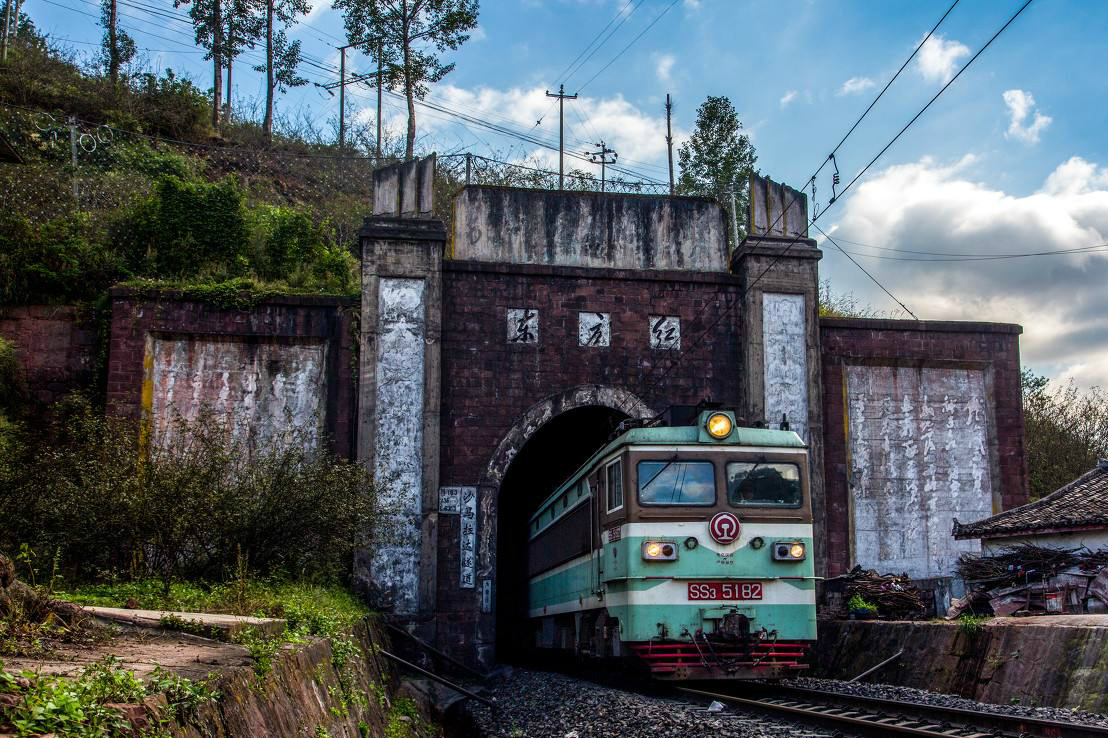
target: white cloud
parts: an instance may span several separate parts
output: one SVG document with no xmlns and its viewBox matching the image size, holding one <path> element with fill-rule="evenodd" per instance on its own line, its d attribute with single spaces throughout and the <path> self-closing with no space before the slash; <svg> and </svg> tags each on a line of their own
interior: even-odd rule
<svg viewBox="0 0 1108 738">
<path fill-rule="evenodd" d="M 1031 93 L 1018 89 L 1014 89 L 1003 92 L 1003 99 L 1008 109 L 1009 117 L 1009 126 L 1005 136 L 1015 138 L 1030 143 L 1037 143 L 1040 137 L 1040 133 L 1048 127 L 1052 121 L 1051 117 L 1042 114 L 1036 107 L 1034 98 Z M 1024 125 L 1030 115 L 1030 124 Z"/>
<path fill-rule="evenodd" d="M 332 8 L 331 0 L 316 0 L 312 3 L 311 8 L 306 17 L 308 20 L 313 19 Z"/>
<path fill-rule="evenodd" d="M 781 109 L 785 108 L 797 98 L 798 94 L 797 90 L 788 90 L 780 99 L 779 104 Z"/>
<path fill-rule="evenodd" d="M 582 97 L 565 102 L 566 150 L 579 154 L 600 138 L 618 152 L 620 163 L 660 180 L 665 179 L 665 117 L 663 108 L 646 112 L 619 95 L 607 98 Z M 545 94 L 546 87 L 498 89 L 489 87 L 465 88 L 443 83 L 433 88 L 430 99 L 447 107 L 522 131 L 533 131 L 533 135 L 556 143 L 558 132 L 557 108 Z M 439 114 L 431 114 L 422 107 L 416 112 L 420 134 L 443 134 L 456 122 Z M 478 127 L 473 127 L 474 135 L 505 154 L 511 146 L 519 153 L 521 142 L 504 138 Z M 524 144 L 526 148 L 520 158 L 529 157 L 556 169 L 558 156 L 556 151 Z M 586 162 L 567 158 L 567 166 L 591 171 L 593 167 Z M 688 135 L 682 129 L 674 127 L 675 148 Z M 542 124 L 535 128 L 535 121 L 542 117 Z M 471 143 L 474 138 L 462 133 Z"/>
<path fill-rule="evenodd" d="M 482 25 L 476 25 L 469 33 L 470 41 L 477 42 L 483 41 L 487 39 L 487 33 Z"/>
<path fill-rule="evenodd" d="M 874 87 L 876 84 L 873 80 L 867 77 L 852 77 L 844 82 L 837 93 L 837 95 L 841 96 L 861 93 Z"/>
<path fill-rule="evenodd" d="M 858 187 L 830 234 L 862 243 L 908 250 L 993 255 L 1074 249 L 1108 242 L 1108 169 L 1075 156 L 1061 164 L 1048 176 L 1040 190 L 1024 196 L 1013 195 L 973 180 L 966 173 L 977 160 L 970 155 L 950 165 L 928 159 L 884 169 Z M 1001 321 L 1022 323 L 1021 358 L 1028 366 L 1055 376 L 1073 377 L 1083 384 L 1108 384 L 1108 253 L 1097 253 L 988 260 L 917 262 L 855 257 L 921 318 Z M 851 291 L 880 308 L 889 305 L 886 297 L 828 244 L 825 264 L 838 291 Z M 840 241 L 843 248 L 856 253 L 903 258 L 915 255 L 874 250 Z"/>
<path fill-rule="evenodd" d="M 957 69 L 959 61 L 970 54 L 970 48 L 955 40 L 946 40 L 940 35 L 933 35 L 920 49 L 917 58 L 917 69 L 926 80 L 933 82 L 945 83 L 953 77 Z"/>
<path fill-rule="evenodd" d="M 700 0 L 684 0 L 683 4 L 686 9 L 690 11 L 699 11 L 702 5 Z"/>
<path fill-rule="evenodd" d="M 673 54 L 667 53 L 657 56 L 656 67 L 656 74 L 659 81 L 663 84 L 670 84 L 672 81 L 671 72 L 676 62 L 676 58 Z"/>
</svg>

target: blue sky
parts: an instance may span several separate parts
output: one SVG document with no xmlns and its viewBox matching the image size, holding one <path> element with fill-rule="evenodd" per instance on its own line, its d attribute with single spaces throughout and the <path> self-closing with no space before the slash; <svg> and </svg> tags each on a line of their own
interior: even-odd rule
<svg viewBox="0 0 1108 738">
<path fill-rule="evenodd" d="M 1036 0 L 837 205 L 818 221 L 849 250 L 920 318 L 1011 321 L 1024 324 L 1023 361 L 1038 371 L 1088 384 L 1108 384 L 1108 253 L 946 262 L 900 261 L 918 251 L 995 256 L 1036 251 L 1057 251 L 1108 242 L 1108 77 L 1103 72 L 1104 39 L 1108 37 L 1108 3 Z M 484 0 L 478 32 L 461 50 L 448 56 L 458 67 L 431 92 L 434 101 L 556 141 L 558 120 L 543 92 L 562 81 L 582 98 L 567 104 L 567 137 L 574 149 L 604 137 L 626 165 L 649 178 L 665 179 L 663 97 L 673 94 L 678 141 L 693 127 L 696 107 L 710 93 L 732 99 L 758 152 L 761 172 L 793 185 L 802 184 L 947 7 L 950 1 L 813 0 L 809 2 L 691 0 Z M 837 156 L 845 183 L 1022 4 L 963 0 Z M 149 13 L 150 8 L 181 15 L 168 0 L 122 0 L 123 22 L 155 66 L 185 72 L 206 87 L 209 73 L 185 23 Z M 420 110 L 422 144 L 443 151 L 463 150 L 555 163 L 557 155 L 480 128 L 467 128 Z M 96 0 L 27 0 L 24 6 L 41 28 L 85 51 L 100 37 L 96 16 Z M 334 68 L 343 31 L 340 15 L 323 3 L 293 32 L 312 59 Z M 880 310 L 894 312 L 898 306 L 828 244 L 821 270 L 838 292 L 848 291 Z M 279 109 L 327 124 L 337 113 L 337 99 L 310 85 L 280 99 Z M 600 29 L 618 15 L 623 24 L 569 80 L 557 78 Z M 236 74 L 236 97 L 260 97 L 260 78 L 241 64 Z M 373 92 L 352 89 L 361 121 L 373 121 Z M 403 129 L 401 103 L 389 100 L 384 121 L 396 133 Z M 659 21 L 593 80 L 589 79 L 672 4 Z M 311 65 L 302 70 L 314 83 L 334 80 Z M 831 182 L 823 176 L 816 200 L 826 204 Z M 352 56 L 351 71 L 368 71 L 366 59 Z"/>
</svg>

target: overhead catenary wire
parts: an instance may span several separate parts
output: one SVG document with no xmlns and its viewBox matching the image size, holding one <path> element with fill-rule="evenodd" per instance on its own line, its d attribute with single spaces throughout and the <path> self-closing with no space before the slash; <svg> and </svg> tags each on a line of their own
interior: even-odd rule
<svg viewBox="0 0 1108 738">
<path fill-rule="evenodd" d="M 890 252 L 921 255 L 913 257 L 889 256 L 881 254 L 872 254 L 855 251 L 847 252 L 853 255 L 868 258 L 887 260 L 921 262 L 950 262 L 1003 260 L 1045 256 L 1080 255 L 1084 254 L 1108 252 L 1108 243 L 1101 243 L 1080 247 L 1056 250 L 990 254 L 977 252 L 973 253 L 935 252 L 877 246 L 855 241 L 836 235 L 834 240 L 862 247 Z M 931 258 L 921 258 L 923 255 Z"/>
<path fill-rule="evenodd" d="M 864 173 L 875 162 L 907 131 L 953 82 L 961 76 L 981 55 L 1014 21 L 1034 0 L 1027 0 L 1001 27 L 958 71 L 909 121 L 879 152 L 848 185 L 839 195 L 844 194 Z M 737 300 L 733 299 L 733 294 L 729 293 L 725 309 L 719 311 L 716 320 L 706 329 L 697 338 L 675 361 L 670 362 L 665 371 L 649 385 L 645 385 L 645 380 L 653 376 L 653 368 L 644 379 L 644 396 L 648 396 L 649 392 L 677 366 L 681 363 L 682 358 L 693 348 L 699 345 L 721 320 L 733 310 Z M 745 295 L 757 285 L 795 245 L 803 238 L 798 234 L 778 253 L 771 263 L 764 268 L 753 281 L 742 289 L 741 295 Z M 834 201 L 809 219 L 809 227 L 815 224 L 817 219 L 826 213 L 828 209 L 834 205 Z M 796 200 L 795 195 L 788 205 L 784 207 L 773 223 L 775 225 Z M 707 303 L 697 316 L 708 308 Z"/>
<path fill-rule="evenodd" d="M 1026 0 L 1019 8 L 967 62 L 958 71 L 904 126 L 851 180 L 838 195 L 839 198 L 853 187 L 859 180 L 872 166 L 887 151 L 974 62 L 1022 13 L 1034 0 Z M 834 203 L 829 203 L 829 207 Z"/>
<path fill-rule="evenodd" d="M 610 60 L 587 80 L 581 85 L 577 87 L 578 93 L 590 84 L 606 70 L 628 50 L 644 35 L 681 0 L 672 0 L 650 23 Z"/>
<path fill-rule="evenodd" d="M 830 236 L 817 224 L 813 221 L 812 225 L 857 267 L 872 281 L 914 319 L 918 321 L 919 319 L 910 309 L 875 277 L 852 257 L 849 253 L 842 249 L 834 239 Z"/>
</svg>

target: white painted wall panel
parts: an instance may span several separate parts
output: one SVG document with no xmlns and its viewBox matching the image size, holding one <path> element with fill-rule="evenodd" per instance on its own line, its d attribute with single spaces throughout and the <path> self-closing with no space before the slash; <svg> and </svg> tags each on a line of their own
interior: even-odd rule
<svg viewBox="0 0 1108 738">
<path fill-rule="evenodd" d="M 153 357 L 148 381 L 152 383 L 149 409 L 156 444 L 173 442 L 176 419 L 194 421 L 203 414 L 210 413 L 242 435 L 250 435 L 256 443 L 282 442 L 290 425 L 305 428 L 311 441 L 318 442 L 326 401 L 326 345 L 321 341 L 307 343 L 270 340 L 244 340 L 238 337 L 154 337 L 148 345 Z"/>
<path fill-rule="evenodd" d="M 982 541 L 982 549 L 984 553 L 991 554 L 999 553 L 1005 548 L 1026 544 L 1054 548 L 1087 548 L 1092 551 L 1108 548 L 1108 529 L 1089 530 L 1009 537 Z"/>
<path fill-rule="evenodd" d="M 847 400 L 853 517 L 853 562 L 884 572 L 905 572 L 914 577 L 951 575 L 956 559 L 964 551 L 979 551 L 978 541 L 957 541 L 951 535 L 953 518 L 969 522 L 992 515 L 993 487 L 989 464 L 987 394 L 983 372 L 967 369 L 870 366 L 846 366 Z"/>
<path fill-rule="evenodd" d="M 380 531 L 385 540 L 374 548 L 372 574 L 379 589 L 391 596 L 394 612 L 411 613 L 418 609 L 418 582 L 420 566 L 420 530 L 421 513 L 425 333 L 425 282 L 419 279 L 382 278 L 379 282 L 376 373 L 376 416 L 374 469 L 380 488 L 380 501 L 385 520 Z"/>
<path fill-rule="evenodd" d="M 764 398 L 765 416 L 771 428 L 778 428 L 783 416 L 787 417 L 790 428 L 808 442 L 808 391 L 806 349 L 805 299 L 802 294 L 763 293 Z"/>
</svg>

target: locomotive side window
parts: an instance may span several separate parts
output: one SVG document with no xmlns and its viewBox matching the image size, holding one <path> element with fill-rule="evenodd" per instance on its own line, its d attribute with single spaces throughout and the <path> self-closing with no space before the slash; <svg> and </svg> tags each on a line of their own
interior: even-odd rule
<svg viewBox="0 0 1108 738">
<path fill-rule="evenodd" d="M 607 512 L 611 513 L 623 507 L 624 503 L 622 471 L 622 463 L 617 459 L 606 467 L 607 487 Z"/>
<path fill-rule="evenodd" d="M 733 506 L 801 507 L 802 499 L 802 491 L 799 468 L 796 464 L 788 463 L 753 462 L 732 462 L 727 464 L 727 479 L 728 501 Z"/>
<path fill-rule="evenodd" d="M 669 505 L 710 506 L 715 504 L 716 497 L 714 464 L 706 461 L 640 461 L 637 465 L 639 503 L 645 505 Z"/>
</svg>

